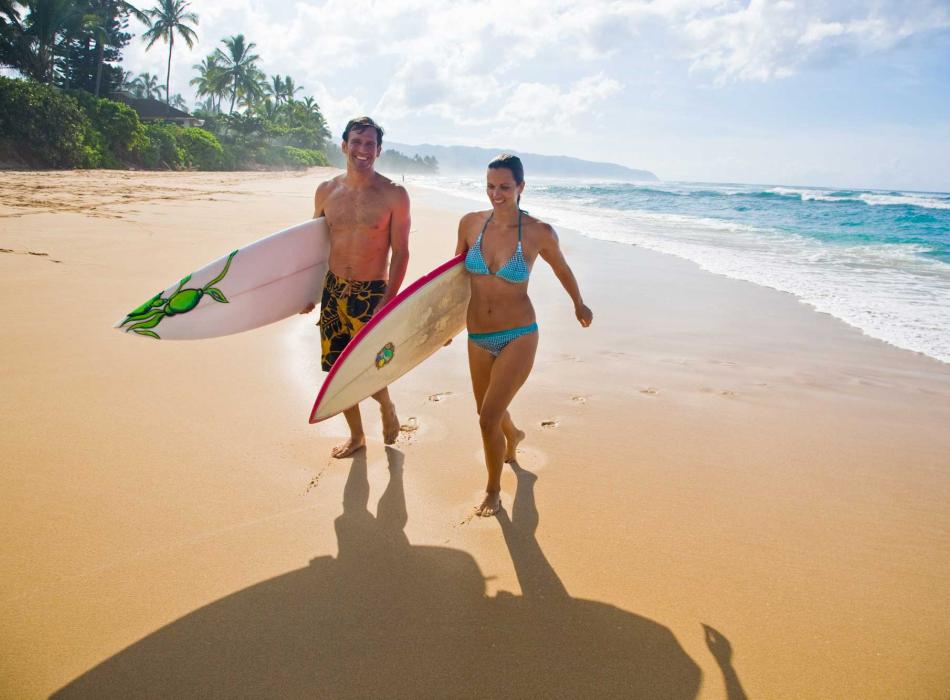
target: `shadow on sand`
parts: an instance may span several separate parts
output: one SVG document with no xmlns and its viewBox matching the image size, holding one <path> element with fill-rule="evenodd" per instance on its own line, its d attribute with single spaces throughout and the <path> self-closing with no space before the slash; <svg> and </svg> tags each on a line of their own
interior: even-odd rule
<svg viewBox="0 0 950 700">
<path fill-rule="evenodd" d="M 533 492 L 536 476 L 514 464 L 518 482 L 510 519 L 503 511 L 498 518 L 524 594 L 486 597 L 484 578 L 472 556 L 457 549 L 411 545 L 403 530 L 407 520 L 402 477 L 403 454 L 388 448 L 390 479 L 374 517 L 368 510 L 369 488 L 365 450 L 354 459 L 344 491 L 343 513 L 335 521 L 340 555 L 313 559 L 307 567 L 258 583 L 188 614 L 111 657 L 62 688 L 52 697 L 436 697 L 481 696 L 694 698 L 700 687 L 701 671 L 665 626 L 607 604 L 571 598 L 534 539 L 538 521 Z"/>
</svg>

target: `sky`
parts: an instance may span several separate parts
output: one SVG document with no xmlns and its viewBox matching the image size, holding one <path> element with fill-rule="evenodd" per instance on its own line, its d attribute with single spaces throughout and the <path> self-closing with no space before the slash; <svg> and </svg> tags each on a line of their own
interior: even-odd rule
<svg viewBox="0 0 950 700">
<path fill-rule="evenodd" d="M 192 0 L 190 7 L 199 17 L 199 42 L 191 51 L 176 37 L 172 66 L 172 93 L 181 92 L 191 104 L 193 67 L 231 35 L 245 34 L 267 75 L 290 75 L 319 104 L 336 138 L 349 118 L 367 113 L 385 127 L 387 140 L 410 144 L 471 145 L 606 161 L 649 170 L 664 180 L 873 188 L 895 190 L 950 191 L 950 0 L 575 0 L 297 0 Z M 137 36 L 124 51 L 124 69 L 157 73 L 164 82 L 167 47 L 159 42 L 148 52 Z"/>
</svg>

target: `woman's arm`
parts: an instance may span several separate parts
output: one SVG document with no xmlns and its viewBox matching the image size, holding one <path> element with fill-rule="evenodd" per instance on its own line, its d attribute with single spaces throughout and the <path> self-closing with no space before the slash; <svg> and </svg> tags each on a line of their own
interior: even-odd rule
<svg viewBox="0 0 950 700">
<path fill-rule="evenodd" d="M 539 251 L 539 256 L 549 264 L 563 287 L 570 297 L 574 305 L 576 318 L 583 327 L 588 327 L 592 321 L 593 315 L 591 310 L 584 304 L 577 281 L 561 250 L 556 232 L 549 224 L 538 223 L 542 228 L 542 242 Z"/>
<path fill-rule="evenodd" d="M 477 216 L 477 212 L 470 212 L 461 218 L 458 225 L 458 234 L 455 255 L 466 253 L 469 247 L 467 241 L 467 235 L 472 217 Z"/>
</svg>

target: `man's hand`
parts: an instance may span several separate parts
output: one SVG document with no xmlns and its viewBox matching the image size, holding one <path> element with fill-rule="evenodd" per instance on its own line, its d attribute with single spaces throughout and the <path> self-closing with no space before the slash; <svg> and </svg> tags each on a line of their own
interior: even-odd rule
<svg viewBox="0 0 950 700">
<path fill-rule="evenodd" d="M 312 311 L 316 308 L 316 304 L 313 302 L 311 302 L 303 309 L 298 313 L 301 314 L 306 314 Z"/>
</svg>

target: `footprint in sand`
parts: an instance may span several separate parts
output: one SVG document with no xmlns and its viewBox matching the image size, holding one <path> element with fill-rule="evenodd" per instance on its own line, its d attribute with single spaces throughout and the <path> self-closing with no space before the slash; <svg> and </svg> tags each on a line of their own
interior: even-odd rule
<svg viewBox="0 0 950 700">
<path fill-rule="evenodd" d="M 400 425 L 399 429 L 401 433 L 411 433 L 416 431 L 419 427 L 418 421 L 416 417 L 410 417 L 406 422 Z"/>
<path fill-rule="evenodd" d="M 711 394 L 717 394 L 724 397 L 731 398 L 735 398 L 738 394 L 734 391 L 726 389 L 718 390 L 708 387 L 701 387 L 700 390 L 702 393 Z"/>
<path fill-rule="evenodd" d="M 588 397 L 580 395 L 572 396 L 572 401 L 579 404 L 586 404 L 588 400 Z"/>
<path fill-rule="evenodd" d="M 326 467 L 325 467 L 311 479 L 306 488 L 305 495 L 309 493 L 312 489 L 316 488 L 321 478 L 326 470 Z"/>
<path fill-rule="evenodd" d="M 555 419 L 547 419 L 541 421 L 540 425 L 544 428 L 551 428 L 559 426 L 559 421 Z"/>
<path fill-rule="evenodd" d="M 434 394 L 428 396 L 428 400 L 432 402 L 438 402 L 443 401 L 450 396 L 454 392 L 448 391 L 444 392 L 441 392 Z"/>
<path fill-rule="evenodd" d="M 641 388 L 640 393 L 647 395 L 654 396 L 658 394 L 658 389 L 651 387 L 646 388 L 642 389 Z"/>
<path fill-rule="evenodd" d="M 561 360 L 566 361 L 577 362 L 581 361 L 580 357 L 576 355 L 565 353 L 559 353 L 557 357 Z"/>
</svg>

